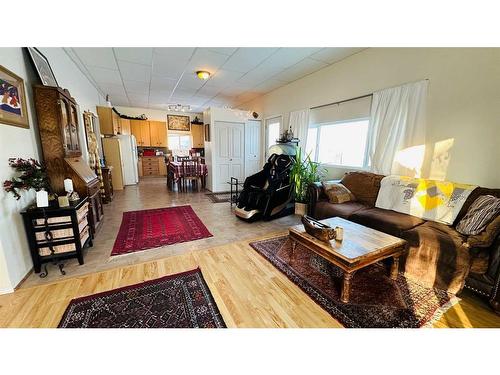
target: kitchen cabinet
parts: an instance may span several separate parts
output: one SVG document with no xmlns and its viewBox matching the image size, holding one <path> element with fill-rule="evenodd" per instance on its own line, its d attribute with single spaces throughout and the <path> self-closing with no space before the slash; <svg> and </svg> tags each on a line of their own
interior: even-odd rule
<svg viewBox="0 0 500 375">
<path fill-rule="evenodd" d="M 204 125 L 198 125 L 192 124 L 191 127 L 192 140 L 193 148 L 204 148 Z"/>
<path fill-rule="evenodd" d="M 97 111 L 99 119 L 99 126 L 101 134 L 106 135 L 115 135 L 122 134 L 121 129 L 120 117 L 112 108 L 108 107 L 97 106 Z"/>
<path fill-rule="evenodd" d="M 150 126 L 149 121 L 141 120 L 130 120 L 131 134 L 135 136 L 138 145 L 143 147 L 147 146 L 151 146 Z"/>
<path fill-rule="evenodd" d="M 131 135 L 131 129 L 130 120 L 128 119 L 120 118 L 119 125 L 120 123 L 120 134 L 125 135 Z"/>
<path fill-rule="evenodd" d="M 150 146 L 155 147 L 167 147 L 167 131 L 166 122 L 156 121 L 149 121 L 150 135 Z"/>
<path fill-rule="evenodd" d="M 166 176 L 167 173 L 165 160 L 164 156 L 144 156 L 140 158 L 139 164 L 142 166 L 142 176 L 147 177 L 153 177 Z"/>
</svg>

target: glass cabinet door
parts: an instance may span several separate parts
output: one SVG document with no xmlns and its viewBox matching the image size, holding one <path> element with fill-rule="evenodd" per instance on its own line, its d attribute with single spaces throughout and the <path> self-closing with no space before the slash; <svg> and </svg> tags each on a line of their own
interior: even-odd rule
<svg viewBox="0 0 500 375">
<path fill-rule="evenodd" d="M 60 123 L 63 141 L 64 149 L 66 153 L 72 151 L 72 143 L 70 127 L 68 115 L 68 104 L 66 100 L 61 97 L 58 101 L 59 107 Z"/>
<path fill-rule="evenodd" d="M 79 152 L 80 150 L 78 134 L 78 117 L 77 110 L 75 105 L 71 103 L 67 103 L 69 104 L 70 118 L 70 130 L 72 146 L 72 151 Z"/>
</svg>

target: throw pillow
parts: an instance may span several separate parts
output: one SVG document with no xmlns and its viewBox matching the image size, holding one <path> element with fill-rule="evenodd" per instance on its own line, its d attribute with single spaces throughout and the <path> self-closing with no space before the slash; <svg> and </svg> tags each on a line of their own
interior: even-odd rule
<svg viewBox="0 0 500 375">
<path fill-rule="evenodd" d="M 477 198 L 471 206 L 464 217 L 460 221 L 456 227 L 456 230 L 460 233 L 466 235 L 476 235 L 482 232 L 493 219 L 500 214 L 500 198 L 497 198 L 491 195 L 485 195 Z"/>
<path fill-rule="evenodd" d="M 496 237 L 500 234 L 500 215 L 491 221 L 486 227 L 485 230 L 480 233 L 476 235 L 472 235 L 467 238 L 467 243 L 469 247 L 487 247 L 491 246 Z"/>
<path fill-rule="evenodd" d="M 322 185 L 330 203 L 342 203 L 356 200 L 354 196 L 348 188 L 341 184 L 337 183 L 328 182 L 324 181 Z"/>
</svg>

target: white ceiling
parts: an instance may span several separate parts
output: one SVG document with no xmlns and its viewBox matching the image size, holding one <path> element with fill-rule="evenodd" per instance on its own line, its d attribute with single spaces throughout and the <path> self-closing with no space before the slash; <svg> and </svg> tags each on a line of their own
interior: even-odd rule
<svg viewBox="0 0 500 375">
<path fill-rule="evenodd" d="M 191 48 L 169 47 L 167 48 L 65 48 L 66 51 L 89 78 L 104 95 L 109 94 L 113 105 L 162 109 L 171 104 L 191 105 L 192 111 L 201 111 L 211 106 L 217 107 L 226 106 L 236 107 L 241 104 L 341 60 L 364 48 L 256 48 L 252 47 L 238 48 Z M 211 74 L 210 79 L 203 81 L 197 78 L 195 72 L 199 70 L 208 70 Z"/>
</svg>

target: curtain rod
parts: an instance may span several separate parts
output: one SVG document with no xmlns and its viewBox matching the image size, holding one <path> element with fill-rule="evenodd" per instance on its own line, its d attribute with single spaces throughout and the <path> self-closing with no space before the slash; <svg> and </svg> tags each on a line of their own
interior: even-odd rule
<svg viewBox="0 0 500 375">
<path fill-rule="evenodd" d="M 361 96 L 360 96 L 353 98 L 343 100 L 335 102 L 325 104 L 309 108 L 312 110 L 332 105 L 340 104 L 346 102 L 364 98 L 369 97 L 374 95 L 372 94 L 373 93 Z"/>
<path fill-rule="evenodd" d="M 373 92 L 369 94 L 360 96 L 352 98 L 339 101 L 325 104 L 316 106 L 310 108 L 311 110 L 320 108 L 332 105 L 340 104 L 346 102 L 360 99 L 368 97 L 373 96 Z M 425 81 L 429 81 L 429 79 L 424 79 Z M 417 80 L 416 82 L 418 82 Z"/>
</svg>

